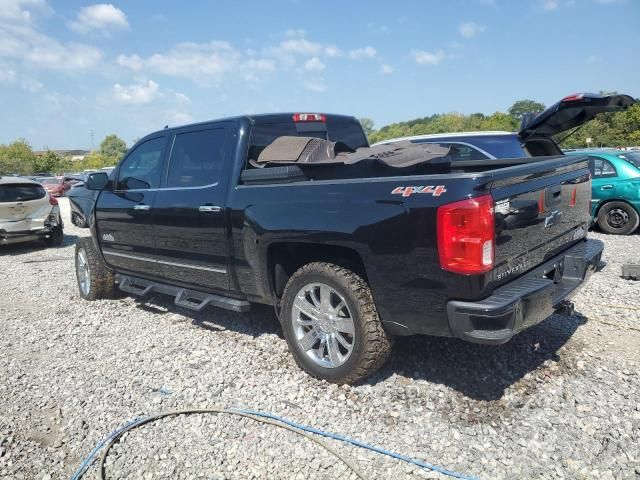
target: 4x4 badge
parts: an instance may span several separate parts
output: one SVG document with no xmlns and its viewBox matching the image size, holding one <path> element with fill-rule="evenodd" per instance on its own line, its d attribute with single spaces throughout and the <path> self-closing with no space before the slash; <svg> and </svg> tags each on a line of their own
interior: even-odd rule
<svg viewBox="0 0 640 480">
<path fill-rule="evenodd" d="M 399 194 L 404 197 L 408 197 L 415 193 L 420 194 L 430 194 L 433 196 L 439 196 L 447 191 L 444 185 L 440 185 L 436 186 L 398 186 L 390 193 L 395 194 Z"/>
</svg>

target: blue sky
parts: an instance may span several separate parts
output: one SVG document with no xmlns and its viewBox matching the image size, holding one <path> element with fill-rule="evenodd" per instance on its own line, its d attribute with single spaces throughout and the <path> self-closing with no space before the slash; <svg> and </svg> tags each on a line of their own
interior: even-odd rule
<svg viewBox="0 0 640 480">
<path fill-rule="evenodd" d="M 317 111 L 349 114 L 373 119 L 377 127 L 396 121 L 453 111 L 465 113 L 504 111 L 517 99 L 530 98 L 549 104 L 572 92 L 614 90 L 640 97 L 640 0 L 515 0 L 379 1 L 296 0 L 188 2 L 139 0 L 134 2 L 93 3 L 88 1 L 0 0 L 0 144 L 23 136 L 36 148 L 90 148 L 92 130 L 97 144 L 106 134 L 115 133 L 128 141 L 169 124 L 174 125 L 239 114 L 275 111 Z"/>
</svg>

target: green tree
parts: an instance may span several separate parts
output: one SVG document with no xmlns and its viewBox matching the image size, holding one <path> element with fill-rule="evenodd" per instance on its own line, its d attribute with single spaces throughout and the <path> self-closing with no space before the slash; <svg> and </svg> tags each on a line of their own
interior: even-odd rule
<svg viewBox="0 0 640 480">
<path fill-rule="evenodd" d="M 526 99 L 517 101 L 508 109 L 508 113 L 517 120 L 520 121 L 526 113 L 534 113 L 543 111 L 545 108 L 545 104 L 532 100 Z"/>
<path fill-rule="evenodd" d="M 111 134 L 106 137 L 100 144 L 99 153 L 107 157 L 115 158 L 115 164 L 122 158 L 124 154 L 127 150 L 127 146 L 125 141 L 121 139 L 115 134 Z"/>
<path fill-rule="evenodd" d="M 8 145 L 0 145 L 0 174 L 17 173 L 23 175 L 33 174 L 36 157 L 29 143 L 24 139 L 19 139 Z"/>
<path fill-rule="evenodd" d="M 62 168 L 64 160 L 61 156 L 51 150 L 47 150 L 45 154 L 36 158 L 33 164 L 33 168 L 34 172 L 44 172 L 59 173 L 65 170 Z"/>
<path fill-rule="evenodd" d="M 372 119 L 364 117 L 359 119 L 361 125 L 364 131 L 365 135 L 369 136 L 370 135 L 375 131 L 374 127 L 374 123 Z"/>
<path fill-rule="evenodd" d="M 501 112 L 496 112 L 490 116 L 484 118 L 481 123 L 480 130 L 487 130 L 510 131 L 517 131 L 519 127 L 519 121 L 511 115 Z"/>
<path fill-rule="evenodd" d="M 82 160 L 74 163 L 76 169 L 81 170 L 97 170 L 108 166 L 112 166 L 116 164 L 118 160 L 114 157 L 108 156 L 98 151 L 93 151 Z"/>
</svg>

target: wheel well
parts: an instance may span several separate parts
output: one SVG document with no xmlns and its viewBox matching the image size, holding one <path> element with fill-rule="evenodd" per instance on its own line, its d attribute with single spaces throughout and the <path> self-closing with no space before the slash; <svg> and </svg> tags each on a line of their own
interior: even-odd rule
<svg viewBox="0 0 640 480">
<path fill-rule="evenodd" d="M 317 262 L 329 262 L 347 268 L 356 273 L 366 280 L 366 273 L 363 262 L 357 251 L 347 247 L 320 244 L 300 243 L 278 243 L 270 246 L 268 252 L 268 266 L 270 285 L 273 293 L 280 298 L 289 279 L 297 270 L 308 263 Z"/>
<path fill-rule="evenodd" d="M 603 201 L 597 206 L 594 217 L 595 221 L 597 221 L 598 216 L 601 209 L 606 205 L 613 202 L 618 202 L 627 204 L 629 207 L 635 211 L 640 215 L 640 212 L 629 202 L 625 200 L 621 199 L 608 199 L 604 201 Z"/>
</svg>

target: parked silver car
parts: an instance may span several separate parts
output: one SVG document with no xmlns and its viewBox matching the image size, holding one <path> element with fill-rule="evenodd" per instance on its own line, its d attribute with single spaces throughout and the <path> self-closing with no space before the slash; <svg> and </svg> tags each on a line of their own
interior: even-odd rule
<svg viewBox="0 0 640 480">
<path fill-rule="evenodd" d="M 47 246 L 56 246 L 62 244 L 63 238 L 63 223 L 59 208 L 58 201 L 49 194 L 40 183 L 23 177 L 0 177 L 0 245 L 39 240 L 43 240 Z"/>
</svg>

